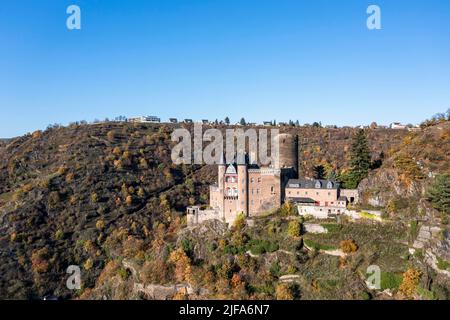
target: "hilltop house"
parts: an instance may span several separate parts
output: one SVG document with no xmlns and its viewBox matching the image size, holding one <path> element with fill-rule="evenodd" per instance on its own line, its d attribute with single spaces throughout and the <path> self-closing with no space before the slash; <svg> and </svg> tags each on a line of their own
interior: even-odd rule
<svg viewBox="0 0 450 320">
<path fill-rule="evenodd" d="M 407 125 L 404 125 L 398 122 L 395 122 L 391 124 L 390 127 L 392 129 L 400 130 L 407 129 Z"/>
<path fill-rule="evenodd" d="M 158 117 L 154 116 L 141 116 L 137 117 L 132 117 L 128 119 L 129 122 L 142 123 L 160 123 L 161 121 L 162 120 Z"/>
</svg>

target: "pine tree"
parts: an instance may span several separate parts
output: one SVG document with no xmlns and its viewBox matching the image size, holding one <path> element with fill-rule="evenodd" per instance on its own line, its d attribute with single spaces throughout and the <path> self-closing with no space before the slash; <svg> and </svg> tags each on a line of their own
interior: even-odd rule
<svg viewBox="0 0 450 320">
<path fill-rule="evenodd" d="M 434 208 L 446 214 L 450 214 L 450 174 L 443 174 L 437 176 L 434 183 L 430 188 L 427 193 L 427 200 L 432 204 Z"/>
<path fill-rule="evenodd" d="M 351 150 L 350 169 L 348 181 L 346 181 L 346 188 L 356 188 L 362 180 L 368 176 L 370 166 L 370 162 L 371 158 L 366 135 L 365 131 L 361 129 L 357 133 L 354 139 Z"/>
<path fill-rule="evenodd" d="M 230 120 L 229 117 L 226 117 L 224 120 L 225 124 L 228 125 L 230 124 Z"/>
<path fill-rule="evenodd" d="M 323 165 L 318 165 L 313 167 L 314 177 L 314 179 L 324 179 L 325 175 L 325 169 Z"/>
<path fill-rule="evenodd" d="M 243 127 L 244 126 L 246 125 L 246 122 L 244 118 L 241 118 L 240 123 Z"/>
</svg>

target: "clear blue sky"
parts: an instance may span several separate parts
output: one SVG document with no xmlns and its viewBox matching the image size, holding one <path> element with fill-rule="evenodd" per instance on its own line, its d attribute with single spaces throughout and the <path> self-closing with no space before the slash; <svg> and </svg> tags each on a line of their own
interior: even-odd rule
<svg viewBox="0 0 450 320">
<path fill-rule="evenodd" d="M 222 119 L 226 116 L 237 122 L 242 116 L 251 121 L 298 119 L 302 124 L 320 120 L 323 124 L 351 125 L 368 124 L 372 121 L 387 124 L 394 121 L 417 123 L 437 112 L 443 112 L 450 107 L 450 1 L 446 0 L 303 0 L 10 0 L 3 0 L 0 9 L 0 137 L 9 137 L 44 128 L 49 124 L 118 116 L 155 115 L 165 118 Z M 66 7 L 71 4 L 80 5 L 82 12 L 82 31 L 69 31 L 66 27 Z M 378 4 L 382 11 L 382 31 L 369 31 L 366 27 L 366 9 L 369 4 Z"/>
</svg>

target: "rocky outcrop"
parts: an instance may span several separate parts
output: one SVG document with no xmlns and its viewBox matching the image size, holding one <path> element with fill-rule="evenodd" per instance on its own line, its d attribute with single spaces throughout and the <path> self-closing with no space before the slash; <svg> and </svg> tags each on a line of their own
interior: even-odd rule
<svg viewBox="0 0 450 320">
<path fill-rule="evenodd" d="M 361 195 L 361 202 L 376 207 L 383 207 L 387 205 L 389 201 L 393 196 L 410 197 L 420 197 L 424 192 L 422 184 L 417 181 L 409 181 L 406 183 L 400 176 L 397 170 L 388 168 L 384 168 L 376 171 L 360 183 L 358 190 Z"/>
</svg>

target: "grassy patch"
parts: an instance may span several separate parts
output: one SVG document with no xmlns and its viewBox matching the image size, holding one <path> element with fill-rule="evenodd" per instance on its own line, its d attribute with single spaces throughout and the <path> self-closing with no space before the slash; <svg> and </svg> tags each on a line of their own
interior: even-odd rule
<svg viewBox="0 0 450 320">
<path fill-rule="evenodd" d="M 252 254 L 262 254 L 268 252 L 273 252 L 278 250 L 279 249 L 279 245 L 275 242 L 264 240 L 253 239 L 249 242 L 248 247 L 249 251 L 250 250 Z"/>
<path fill-rule="evenodd" d="M 341 230 L 341 226 L 339 224 L 331 223 L 324 223 L 320 225 L 325 228 L 328 232 L 332 233 L 339 232 L 337 231 Z"/>
<path fill-rule="evenodd" d="M 450 262 L 448 261 L 446 261 L 438 257 L 437 256 L 438 264 L 437 262 L 437 267 L 441 270 L 443 270 L 450 271 Z"/>
<path fill-rule="evenodd" d="M 394 273 L 388 272 L 382 272 L 381 275 L 381 290 L 392 289 L 398 289 L 402 281 L 402 276 Z"/>
<path fill-rule="evenodd" d="M 304 239 L 304 243 L 307 247 L 318 250 L 335 250 L 338 248 L 334 247 L 335 246 L 321 244 L 313 241 L 312 240 Z"/>
<path fill-rule="evenodd" d="M 359 215 L 362 219 L 363 218 L 374 220 L 380 220 L 380 217 L 374 214 L 369 213 L 364 211 L 363 211 L 359 213 Z"/>
</svg>

